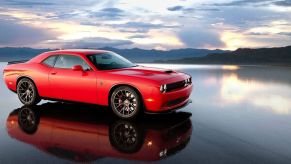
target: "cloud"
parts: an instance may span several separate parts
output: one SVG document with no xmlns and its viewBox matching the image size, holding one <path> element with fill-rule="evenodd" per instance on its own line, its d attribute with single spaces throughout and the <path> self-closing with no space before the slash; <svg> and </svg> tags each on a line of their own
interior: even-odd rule
<svg viewBox="0 0 291 164">
<path fill-rule="evenodd" d="M 291 36 L 291 32 L 281 32 L 277 34 L 282 35 Z"/>
<path fill-rule="evenodd" d="M 29 7 L 34 6 L 43 6 L 54 5 L 55 3 L 50 2 L 34 1 L 27 1 L 23 2 L 23 1 L 12 0 L 6 1 L 4 0 L 3 3 L 7 5 L 16 6 L 31 6 Z"/>
<path fill-rule="evenodd" d="M 99 11 L 90 13 L 91 17 L 103 18 L 108 19 L 119 19 L 123 17 L 124 15 L 124 11 L 118 8 L 105 8 Z"/>
<path fill-rule="evenodd" d="M 167 8 L 169 11 L 181 11 L 183 8 L 183 6 L 175 6 Z"/>
<path fill-rule="evenodd" d="M 271 46 L 277 44 L 286 45 L 280 42 L 276 43 L 268 42 L 262 39 L 271 40 L 276 37 L 290 42 L 286 36 L 290 36 L 286 31 L 288 32 L 291 19 L 289 7 L 291 3 L 290 0 L 211 0 L 204 1 L 184 0 L 171 0 L 171 3 L 167 3 L 153 0 L 146 1 L 141 5 L 140 1 L 136 0 L 125 1 L 115 0 L 105 0 L 101 1 L 87 0 L 78 1 L 60 0 L 41 1 L 37 0 L 1 0 L 0 15 L 0 46 L 12 45 L 21 46 L 26 45 L 33 46 L 40 42 L 45 46 L 50 43 L 45 41 L 52 40 L 58 40 L 59 45 L 55 44 L 56 48 L 60 45 L 72 46 L 76 45 L 81 46 L 96 46 L 96 43 L 113 45 L 136 46 L 140 47 L 153 48 L 157 46 L 167 48 L 189 46 L 193 47 L 197 46 L 199 47 L 207 45 L 220 48 L 229 48 L 227 42 L 234 42 L 230 39 L 225 42 L 227 47 L 223 47 L 224 43 L 219 38 L 228 32 L 234 32 L 244 35 L 245 40 L 255 40 L 251 45 L 258 46 L 267 43 Z M 266 29 L 268 24 L 268 30 L 264 31 L 250 29 Z M 69 40 L 75 38 L 84 38 L 84 40 Z M 105 39 L 104 37 L 113 38 L 117 38 L 118 40 Z M 51 30 L 44 29 L 47 25 Z M 200 27 L 187 28 L 192 26 L 198 26 Z M 279 24 L 275 22 L 283 22 L 284 24 Z M 250 43 L 245 41 L 243 44 Z"/>
<path fill-rule="evenodd" d="M 133 44 L 133 42 L 129 40 L 116 40 L 100 37 L 93 37 L 91 38 L 84 38 L 77 40 L 63 41 L 59 41 L 51 42 L 51 44 L 54 44 L 61 45 L 62 48 L 97 48 L 108 47 L 112 47 L 127 46 Z"/>
<path fill-rule="evenodd" d="M 224 47 L 225 45 L 220 39 L 220 35 L 215 31 L 210 29 L 199 27 L 190 27 L 180 31 L 178 34 L 178 36 L 183 43 L 188 47 L 203 48 L 220 47 Z"/>
<path fill-rule="evenodd" d="M 5 20 L 0 20 L 0 45 L 11 46 L 31 46 L 38 43 L 46 40 L 55 39 L 57 34 L 49 31 L 48 29 L 44 29 L 32 27 L 17 23 L 13 21 Z"/>
<path fill-rule="evenodd" d="M 143 38 L 147 38 L 148 36 L 149 35 L 140 34 L 136 34 L 138 35 L 133 35 L 128 38 L 130 39 Z"/>
<path fill-rule="evenodd" d="M 188 7 L 178 6 L 175 6 L 167 8 L 167 10 L 175 12 L 176 11 L 181 11 L 185 14 L 196 11 L 220 11 L 220 9 L 214 8 L 204 8 L 206 7 L 200 8 L 202 7 L 198 8 Z"/>
<path fill-rule="evenodd" d="M 181 26 L 177 25 L 173 25 L 161 24 L 162 23 L 156 24 L 152 23 L 140 22 L 128 22 L 124 24 L 120 24 L 108 25 L 116 28 L 120 28 L 118 29 L 124 30 L 129 32 L 131 31 L 127 29 L 133 29 L 133 32 L 138 32 L 145 33 L 149 31 L 151 29 L 158 29 L 173 28 L 177 28 Z"/>
<path fill-rule="evenodd" d="M 273 3 L 276 5 L 286 7 L 291 7 L 291 0 L 280 0 L 282 1 L 277 1 Z"/>
<path fill-rule="evenodd" d="M 149 23 L 141 22 L 129 22 L 122 25 L 121 23 L 122 28 L 123 27 L 136 28 L 152 28 L 156 29 L 165 28 L 171 28 L 180 27 L 176 25 L 172 25 L 158 24 Z"/>
<path fill-rule="evenodd" d="M 245 34 L 249 35 L 260 36 L 270 35 L 270 33 L 264 32 L 250 32 Z"/>
<path fill-rule="evenodd" d="M 277 20 L 288 19 L 289 15 L 286 13 L 279 13 L 273 12 L 268 9 L 258 7 L 255 9 L 248 7 L 240 7 L 236 6 L 227 8 L 229 7 L 224 8 L 219 12 L 207 12 L 206 14 L 207 18 L 206 21 L 221 22 L 226 25 L 232 26 L 236 29 L 244 30 L 255 27 L 268 24 L 273 20 Z"/>
<path fill-rule="evenodd" d="M 178 6 L 175 6 L 167 8 L 169 11 L 179 11 L 188 12 L 192 12 L 196 10 L 196 9 L 189 7 Z M 198 8 L 197 10 L 199 10 Z"/>
<path fill-rule="evenodd" d="M 230 2 L 222 3 L 215 3 L 212 5 L 219 6 L 239 6 L 251 4 L 258 4 L 262 3 L 271 2 L 274 0 L 239 0 Z"/>
</svg>

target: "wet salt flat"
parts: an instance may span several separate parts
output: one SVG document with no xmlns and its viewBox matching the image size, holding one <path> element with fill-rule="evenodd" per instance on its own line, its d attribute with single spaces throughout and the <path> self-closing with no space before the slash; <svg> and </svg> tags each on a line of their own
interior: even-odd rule
<svg viewBox="0 0 291 164">
<path fill-rule="evenodd" d="M 263 66 L 232 66 L 210 65 L 178 65 L 156 64 L 141 64 L 146 66 L 176 69 L 191 75 L 193 79 L 194 89 L 191 98 L 193 103 L 171 115 L 147 115 L 136 121 L 124 121 L 112 118 L 112 114 L 105 108 L 82 105 L 67 104 L 43 101 L 35 108 L 23 108 L 16 95 L 7 89 L 1 75 L 0 84 L 0 148 L 0 163 L 13 163 L 19 162 L 30 163 L 67 163 L 71 162 L 128 163 L 149 161 L 159 163 L 218 163 L 290 163 L 291 155 L 291 67 Z M 28 128 L 21 120 L 19 112 L 35 112 L 36 127 Z M 131 144 L 126 144 L 120 134 L 133 134 L 135 143 Z M 0 63 L 1 73 L 6 63 Z"/>
</svg>

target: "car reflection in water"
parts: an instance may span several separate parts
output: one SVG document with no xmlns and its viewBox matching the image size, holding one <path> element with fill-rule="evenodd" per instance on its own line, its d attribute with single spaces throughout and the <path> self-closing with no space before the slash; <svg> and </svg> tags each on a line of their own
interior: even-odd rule
<svg viewBox="0 0 291 164">
<path fill-rule="evenodd" d="M 48 103 L 33 107 L 24 107 L 14 110 L 9 116 L 7 120 L 7 129 L 8 133 L 11 137 L 26 143 L 30 144 L 47 153 L 54 155 L 58 157 L 75 161 L 94 161 L 103 157 L 110 157 L 133 160 L 150 161 L 159 160 L 176 153 L 185 148 L 189 141 L 192 131 L 192 126 L 190 118 L 191 114 L 184 112 L 179 112 L 171 114 L 143 116 L 135 121 L 130 121 L 122 120 L 113 117 L 108 110 L 97 110 L 90 106 L 72 104 L 56 103 Z"/>
</svg>

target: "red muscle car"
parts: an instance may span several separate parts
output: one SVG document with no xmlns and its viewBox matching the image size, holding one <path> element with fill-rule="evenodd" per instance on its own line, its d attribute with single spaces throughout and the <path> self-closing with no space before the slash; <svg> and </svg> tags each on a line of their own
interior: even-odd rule
<svg viewBox="0 0 291 164">
<path fill-rule="evenodd" d="M 134 64 L 117 54 L 113 52 L 101 50 L 85 50 L 62 50 L 46 52 L 39 55 L 26 62 L 11 62 L 4 68 L 4 76 L 5 82 L 9 89 L 17 93 L 21 102 L 26 105 L 36 105 L 41 99 L 58 100 L 62 100 L 110 106 L 116 115 L 122 118 L 132 118 L 142 111 L 147 112 L 164 112 L 171 111 L 184 106 L 188 104 L 190 95 L 192 90 L 192 81 L 190 76 L 177 71 L 139 66 Z"/>
<path fill-rule="evenodd" d="M 144 117 L 142 119 L 131 121 L 113 118 L 108 110 L 94 110 L 95 106 L 88 106 L 72 104 L 52 103 L 28 107 L 25 106 L 15 110 L 8 116 L 6 124 L 6 129 L 10 137 L 31 145 L 44 152 L 57 157 L 70 160 L 77 162 L 92 162 L 104 157 L 108 157 L 131 160 L 148 161 L 153 161 L 160 160 L 180 152 L 187 146 L 190 140 L 192 131 L 192 124 L 190 118 L 191 114 L 186 112 L 178 112 L 174 114 L 167 114 L 160 117 L 159 115 Z"/>
</svg>

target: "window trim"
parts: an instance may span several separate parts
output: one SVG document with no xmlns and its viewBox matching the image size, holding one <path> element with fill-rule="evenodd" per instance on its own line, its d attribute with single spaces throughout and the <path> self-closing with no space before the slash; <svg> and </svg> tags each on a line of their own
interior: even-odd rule
<svg viewBox="0 0 291 164">
<path fill-rule="evenodd" d="M 54 56 L 58 56 L 55 61 L 53 68 L 59 69 L 63 69 L 70 70 L 73 68 L 65 68 L 55 67 L 55 65 L 60 56 L 72 56 L 77 57 L 87 64 L 87 66 L 91 69 L 87 70 L 83 70 L 86 72 L 91 71 L 93 71 L 92 67 L 88 64 L 88 62 L 81 57 L 77 55 L 69 54 L 58 54 Z"/>
<path fill-rule="evenodd" d="M 59 56 L 60 55 L 49 55 L 49 56 L 42 60 L 41 63 L 42 65 L 52 68 L 54 68 L 56 62 Z M 52 66 L 45 64 L 44 62 L 51 57 L 53 57 L 56 56 L 55 60 L 54 61 Z"/>
<path fill-rule="evenodd" d="M 112 53 L 122 57 L 123 58 L 127 60 L 134 65 L 133 67 L 139 66 L 137 64 L 133 63 L 129 60 L 122 56 L 114 52 L 105 52 L 103 53 L 99 53 L 101 54 L 95 53 L 97 54 L 87 54 L 86 57 L 88 60 L 97 70 L 102 71 L 108 71 L 116 69 L 121 69 L 124 67 L 120 68 L 108 69 L 102 69 L 100 68 L 96 65 L 94 63 L 90 58 L 90 56 L 94 56 L 98 54 L 99 56 L 100 55 L 108 53 Z M 127 67 L 125 68 L 129 68 L 131 67 Z"/>
</svg>

